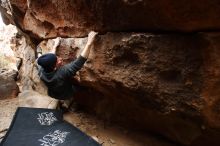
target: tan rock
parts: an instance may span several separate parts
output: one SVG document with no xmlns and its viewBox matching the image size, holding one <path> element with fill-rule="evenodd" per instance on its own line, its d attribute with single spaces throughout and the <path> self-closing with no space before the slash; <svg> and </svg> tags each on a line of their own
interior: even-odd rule
<svg viewBox="0 0 220 146">
<path fill-rule="evenodd" d="M 41 95 L 40 93 L 30 90 L 27 90 L 23 91 L 23 92 L 19 94 L 18 99 L 19 97 L 19 106 L 24 107 L 43 108 L 54 109 L 56 109 L 58 104 L 58 100 L 55 99 L 45 95 Z"/>
<path fill-rule="evenodd" d="M 13 70 L 4 69 L 0 68 L 0 100 L 5 99 L 18 97 L 17 96 L 19 92 L 19 89 L 17 85 L 15 80 L 17 72 Z"/>
</svg>

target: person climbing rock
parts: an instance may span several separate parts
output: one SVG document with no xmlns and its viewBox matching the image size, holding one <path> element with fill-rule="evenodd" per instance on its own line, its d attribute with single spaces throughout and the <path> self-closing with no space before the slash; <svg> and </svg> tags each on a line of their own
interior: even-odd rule
<svg viewBox="0 0 220 146">
<path fill-rule="evenodd" d="M 79 57 L 68 64 L 64 65 L 61 64 L 63 63 L 62 58 L 61 58 L 52 53 L 50 53 L 44 54 L 37 59 L 37 64 L 40 66 L 38 70 L 38 75 L 39 73 L 40 78 L 45 84 L 48 88 L 48 95 L 52 97 L 53 98 L 63 101 L 67 101 L 66 109 L 69 105 L 74 94 L 77 90 L 77 87 L 71 81 L 73 76 L 77 74 L 75 73 L 80 70 L 83 66 L 87 59 L 89 55 L 91 48 L 93 48 L 93 44 L 96 36 L 99 33 L 92 31 L 88 34 L 88 39 L 87 43 L 85 47 L 81 52 Z"/>
</svg>

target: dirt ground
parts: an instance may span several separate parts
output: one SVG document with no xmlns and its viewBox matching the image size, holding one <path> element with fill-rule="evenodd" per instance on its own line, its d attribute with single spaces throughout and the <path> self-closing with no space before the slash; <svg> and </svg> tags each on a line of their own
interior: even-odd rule
<svg viewBox="0 0 220 146">
<path fill-rule="evenodd" d="M 70 123 L 77 127 L 88 135 L 90 136 L 104 146 L 177 146 L 157 136 L 150 134 L 145 134 L 135 131 L 127 130 L 121 127 L 114 125 L 110 124 L 106 124 L 101 120 L 97 119 L 96 117 L 92 115 L 79 110 L 78 110 L 74 112 L 68 112 L 64 114 L 64 120 L 65 120 Z M 16 109 L 18 106 L 18 98 L 13 98 L 15 99 L 0 100 L 0 142 L 6 133 Z"/>
<path fill-rule="evenodd" d="M 12 99 L 0 100 L 0 142 L 6 133 L 8 128 L 9 127 L 12 120 L 14 114 L 18 106 L 18 98 L 14 98 Z"/>
<path fill-rule="evenodd" d="M 157 138 L 155 135 L 145 134 L 135 131 L 127 130 L 121 127 L 114 125 L 107 124 L 107 125 L 102 121 L 93 116 L 81 111 L 77 111 L 79 112 L 71 112 L 64 114 L 64 119 L 75 126 L 82 130 L 84 132 L 91 136 L 97 141 L 104 146 L 177 146 L 161 138 Z"/>
</svg>

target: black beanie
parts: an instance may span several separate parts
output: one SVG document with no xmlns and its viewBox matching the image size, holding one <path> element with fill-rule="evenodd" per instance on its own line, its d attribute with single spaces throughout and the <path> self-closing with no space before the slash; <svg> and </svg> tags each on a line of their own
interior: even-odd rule
<svg viewBox="0 0 220 146">
<path fill-rule="evenodd" d="M 46 72 L 50 72 L 53 71 L 53 70 L 55 66 L 57 61 L 57 57 L 56 55 L 51 53 L 46 53 L 48 54 L 45 54 L 39 57 L 37 61 L 38 64 L 43 67 Z"/>
</svg>

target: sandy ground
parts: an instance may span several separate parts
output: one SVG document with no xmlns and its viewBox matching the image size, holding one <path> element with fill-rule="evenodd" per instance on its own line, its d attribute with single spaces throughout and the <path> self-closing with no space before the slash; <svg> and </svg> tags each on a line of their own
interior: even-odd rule
<svg viewBox="0 0 220 146">
<path fill-rule="evenodd" d="M 8 128 L 9 127 L 12 120 L 14 114 L 18 106 L 18 100 L 19 99 L 16 98 L 12 99 L 0 100 L 0 142 L 6 133 Z"/>
<path fill-rule="evenodd" d="M 64 120 L 65 120 L 72 124 L 80 129 L 88 135 L 92 137 L 97 141 L 104 146 L 177 146 L 163 139 L 151 134 L 145 134 L 135 131 L 128 130 L 121 127 L 119 127 L 115 125 L 106 124 L 101 120 L 98 119 L 94 116 L 78 110 L 79 111 L 73 112 L 68 112 L 64 114 Z M 16 98 L 14 99 L 0 100 L 0 141 L 1 141 L 7 131 L 17 107 L 18 107 L 18 99 Z"/>
<path fill-rule="evenodd" d="M 68 113 L 64 114 L 64 119 L 75 126 L 82 130 L 84 132 L 91 136 L 100 143 L 104 146 L 177 146 L 161 138 L 158 138 L 154 135 L 149 134 L 145 134 L 135 131 L 128 130 L 118 126 L 114 125 L 107 124 L 107 125 L 101 120 L 99 120 L 95 117 L 86 113 L 82 112 L 78 111 L 80 112 Z"/>
</svg>

